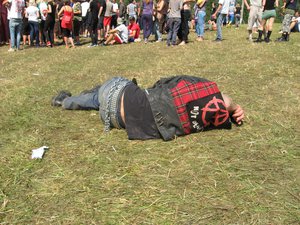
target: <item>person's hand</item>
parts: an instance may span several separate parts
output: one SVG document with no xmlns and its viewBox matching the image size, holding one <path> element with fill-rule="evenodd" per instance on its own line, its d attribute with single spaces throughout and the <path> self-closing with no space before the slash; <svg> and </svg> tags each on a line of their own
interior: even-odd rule
<svg viewBox="0 0 300 225">
<path fill-rule="evenodd" d="M 214 13 L 211 17 L 214 19 L 216 19 L 216 13 Z"/>
<path fill-rule="evenodd" d="M 236 107 L 232 114 L 232 117 L 238 125 L 242 125 L 243 120 L 245 115 L 244 114 L 244 110 L 239 106 L 241 105 L 236 105 Z"/>
<path fill-rule="evenodd" d="M 247 6 L 247 10 L 250 11 L 250 6 Z"/>
</svg>

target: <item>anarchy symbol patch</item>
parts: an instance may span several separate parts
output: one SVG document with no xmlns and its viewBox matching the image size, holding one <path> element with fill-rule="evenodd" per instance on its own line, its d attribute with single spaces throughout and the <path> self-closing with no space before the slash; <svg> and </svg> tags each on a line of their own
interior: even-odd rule
<svg viewBox="0 0 300 225">
<path fill-rule="evenodd" d="M 217 99 L 214 95 L 213 99 L 208 102 L 202 110 L 202 121 L 205 127 L 209 125 L 211 123 L 216 127 L 222 124 L 227 120 L 229 116 L 229 112 L 226 109 L 224 101 L 221 99 Z M 212 115 L 213 113 L 213 117 Z"/>
</svg>

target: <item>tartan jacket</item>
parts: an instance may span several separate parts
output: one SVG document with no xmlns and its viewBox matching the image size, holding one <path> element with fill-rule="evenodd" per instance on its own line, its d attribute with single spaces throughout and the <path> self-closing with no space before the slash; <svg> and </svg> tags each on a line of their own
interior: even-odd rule
<svg viewBox="0 0 300 225">
<path fill-rule="evenodd" d="M 180 136 L 211 129 L 231 129 L 231 123 L 229 117 L 229 113 L 226 109 L 224 101 L 220 92 L 215 82 L 212 82 L 205 79 L 191 76 L 181 75 L 183 76 L 175 76 L 167 78 L 164 78 L 156 82 L 153 87 L 145 90 L 147 98 L 148 98 L 156 125 L 162 137 L 166 141 L 171 140 L 175 138 L 175 136 Z"/>
</svg>

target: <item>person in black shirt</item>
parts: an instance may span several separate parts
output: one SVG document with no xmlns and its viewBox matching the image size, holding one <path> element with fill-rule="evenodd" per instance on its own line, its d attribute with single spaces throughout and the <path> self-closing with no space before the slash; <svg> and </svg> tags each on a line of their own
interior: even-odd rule
<svg viewBox="0 0 300 225">
<path fill-rule="evenodd" d="M 263 10 L 261 26 L 260 27 L 264 30 L 258 30 L 259 34 L 258 39 L 257 38 L 256 42 L 261 42 L 262 40 L 262 36 L 263 32 L 265 33 L 267 29 L 267 35 L 265 35 L 265 42 L 270 42 L 270 38 L 272 31 L 274 21 L 276 17 L 276 12 L 275 7 L 278 7 L 278 0 L 263 0 Z M 269 20 L 267 28 L 266 25 L 266 21 Z"/>
<path fill-rule="evenodd" d="M 90 3 L 90 9 L 89 7 L 90 13 L 89 30 L 91 36 L 91 40 L 92 42 L 90 46 L 87 47 L 94 47 L 98 45 L 98 36 L 97 31 L 98 19 L 98 15 L 100 7 L 100 4 L 98 0 L 92 0 Z"/>
<path fill-rule="evenodd" d="M 106 10 L 106 1 L 104 0 L 99 0 L 100 4 L 100 7 L 98 15 L 98 39 L 101 41 L 105 40 L 104 39 L 104 24 L 103 24 L 105 12 Z"/>
<path fill-rule="evenodd" d="M 138 87 L 135 79 L 130 81 L 122 77 L 115 77 L 96 87 L 90 90 L 84 91 L 77 96 L 72 96 L 70 92 L 66 91 L 62 91 L 56 96 L 52 98 L 51 106 L 61 106 L 65 109 L 72 110 L 99 110 L 100 117 L 105 126 L 105 131 L 109 131 L 112 128 L 125 129 L 130 140 L 144 140 L 161 138 L 166 141 L 174 139 L 177 136 L 213 129 L 231 129 L 231 122 L 242 125 L 244 114 L 243 109 L 232 101 L 230 97 L 220 92 L 215 82 L 209 81 L 203 78 L 182 75 L 164 78 L 155 83 L 151 88 L 145 89 Z"/>
<path fill-rule="evenodd" d="M 47 15 L 44 27 L 44 35 L 46 38 L 48 48 L 49 47 L 53 47 L 54 41 L 54 32 L 55 20 L 56 6 L 53 0 L 49 0 L 48 2 Z"/>
</svg>

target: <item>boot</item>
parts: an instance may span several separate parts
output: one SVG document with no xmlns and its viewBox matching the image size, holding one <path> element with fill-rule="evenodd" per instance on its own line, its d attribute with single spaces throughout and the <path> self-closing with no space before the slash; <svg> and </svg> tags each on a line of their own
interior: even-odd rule
<svg viewBox="0 0 300 225">
<path fill-rule="evenodd" d="M 268 31 L 267 35 L 264 40 L 267 44 L 268 43 L 270 42 L 270 38 L 272 31 Z"/>
<path fill-rule="evenodd" d="M 263 31 L 262 30 L 258 30 L 259 34 L 259 35 L 256 41 L 255 42 L 255 43 L 259 43 L 262 42 L 262 37 Z"/>
<path fill-rule="evenodd" d="M 289 34 L 285 33 L 284 33 L 283 32 L 282 37 L 278 38 L 277 41 L 280 42 L 284 42 L 289 41 L 287 39 L 287 35 Z"/>
</svg>

